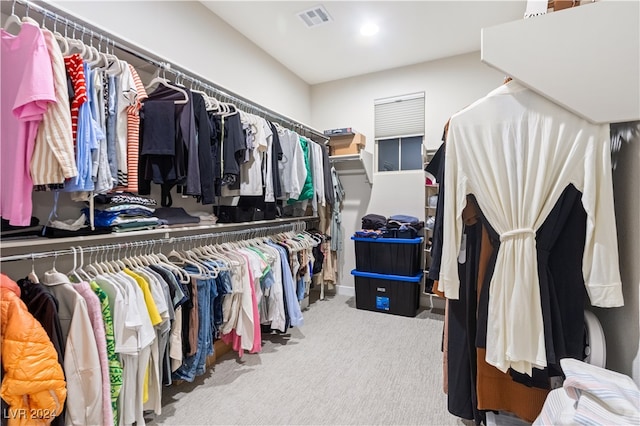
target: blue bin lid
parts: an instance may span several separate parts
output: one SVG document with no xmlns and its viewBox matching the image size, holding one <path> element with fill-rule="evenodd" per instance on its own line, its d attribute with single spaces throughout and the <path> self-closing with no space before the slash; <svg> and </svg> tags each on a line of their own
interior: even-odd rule
<svg viewBox="0 0 640 426">
<path fill-rule="evenodd" d="M 353 269 L 350 273 L 355 276 L 369 278 L 378 279 L 382 279 L 396 281 L 412 282 L 417 283 L 422 279 L 423 271 L 414 276 L 389 275 L 369 272 L 364 272 Z"/>
<path fill-rule="evenodd" d="M 407 244 L 419 244 L 423 242 L 423 237 L 413 238 L 414 239 L 391 238 L 367 238 L 351 236 L 351 240 L 360 242 L 375 243 L 384 243 Z"/>
</svg>

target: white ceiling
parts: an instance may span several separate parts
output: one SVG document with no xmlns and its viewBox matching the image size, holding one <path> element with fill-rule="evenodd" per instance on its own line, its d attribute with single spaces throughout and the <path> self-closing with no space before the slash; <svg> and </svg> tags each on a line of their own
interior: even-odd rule
<svg viewBox="0 0 640 426">
<path fill-rule="evenodd" d="M 451 0 L 393 1 L 201 1 L 204 5 L 310 85 L 423 62 L 480 50 L 480 28 L 523 18 L 526 0 L 488 1 L 484 0 L 466 1 Z M 335 21 L 309 29 L 296 14 L 319 4 L 324 6 Z M 371 38 L 360 35 L 360 26 L 367 21 L 375 22 L 381 30 Z"/>
</svg>

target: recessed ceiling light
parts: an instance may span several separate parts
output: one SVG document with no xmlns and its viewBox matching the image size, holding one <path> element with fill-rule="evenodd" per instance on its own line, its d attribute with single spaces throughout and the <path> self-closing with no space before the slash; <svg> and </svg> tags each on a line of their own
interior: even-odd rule
<svg viewBox="0 0 640 426">
<path fill-rule="evenodd" d="M 362 26 L 360 31 L 363 36 L 372 36 L 379 32 L 379 27 L 374 23 L 367 23 Z"/>
</svg>

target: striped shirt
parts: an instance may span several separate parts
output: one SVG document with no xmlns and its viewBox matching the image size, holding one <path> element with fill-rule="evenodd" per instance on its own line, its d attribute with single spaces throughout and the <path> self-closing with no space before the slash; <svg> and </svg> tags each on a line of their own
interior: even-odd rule
<svg viewBox="0 0 640 426">
<path fill-rule="evenodd" d="M 78 118 L 80 106 L 87 102 L 86 83 L 82 57 L 78 54 L 73 54 L 73 55 L 65 57 L 64 60 L 67 72 L 70 76 L 74 92 L 74 96 L 71 102 L 71 114 L 72 132 L 74 144 L 77 142 Z"/>
<path fill-rule="evenodd" d="M 49 30 L 41 29 L 43 34 L 52 63 L 56 103 L 49 103 L 37 133 L 34 150 L 30 165 L 30 171 L 34 185 L 62 184 L 65 178 L 70 178 L 76 176 L 78 172 L 76 167 L 68 91 L 65 67 L 65 62 L 58 44 Z"/>
<path fill-rule="evenodd" d="M 119 77 L 119 90 L 117 103 L 118 107 L 116 125 L 116 149 L 118 170 L 117 185 L 120 189 L 128 187 L 128 166 L 127 161 L 128 139 L 128 108 L 135 104 L 137 95 L 134 80 L 128 64 L 124 61 L 120 61 L 123 71 Z"/>
<path fill-rule="evenodd" d="M 640 390 L 630 377 L 573 359 L 566 358 L 561 360 L 561 365 L 566 378 L 563 384 L 563 388 L 552 391 L 545 402 L 542 412 L 533 424 L 538 425 L 571 424 L 609 425 L 617 424 L 627 425 L 640 425 Z"/>
<path fill-rule="evenodd" d="M 139 134 L 140 120 L 139 112 L 143 101 L 148 97 L 144 86 L 137 72 L 131 64 L 128 64 L 134 81 L 137 94 L 135 103 L 127 108 L 127 157 L 128 191 L 137 193 L 138 191 Z"/>
</svg>

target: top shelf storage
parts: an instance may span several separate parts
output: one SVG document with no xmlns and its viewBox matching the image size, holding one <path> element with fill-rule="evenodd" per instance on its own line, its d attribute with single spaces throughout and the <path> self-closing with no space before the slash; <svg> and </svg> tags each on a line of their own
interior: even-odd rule
<svg viewBox="0 0 640 426">
<path fill-rule="evenodd" d="M 364 172 L 368 183 L 372 185 L 373 161 L 373 156 L 369 151 L 362 150 L 357 154 L 329 156 L 330 161 L 335 167 L 337 172 L 344 174 L 350 172 L 356 172 L 360 173 Z"/>
<path fill-rule="evenodd" d="M 482 30 L 482 61 L 512 77 L 547 98 L 591 122 L 599 124 L 640 120 L 640 1 L 601 1 L 488 28 Z"/>
</svg>

